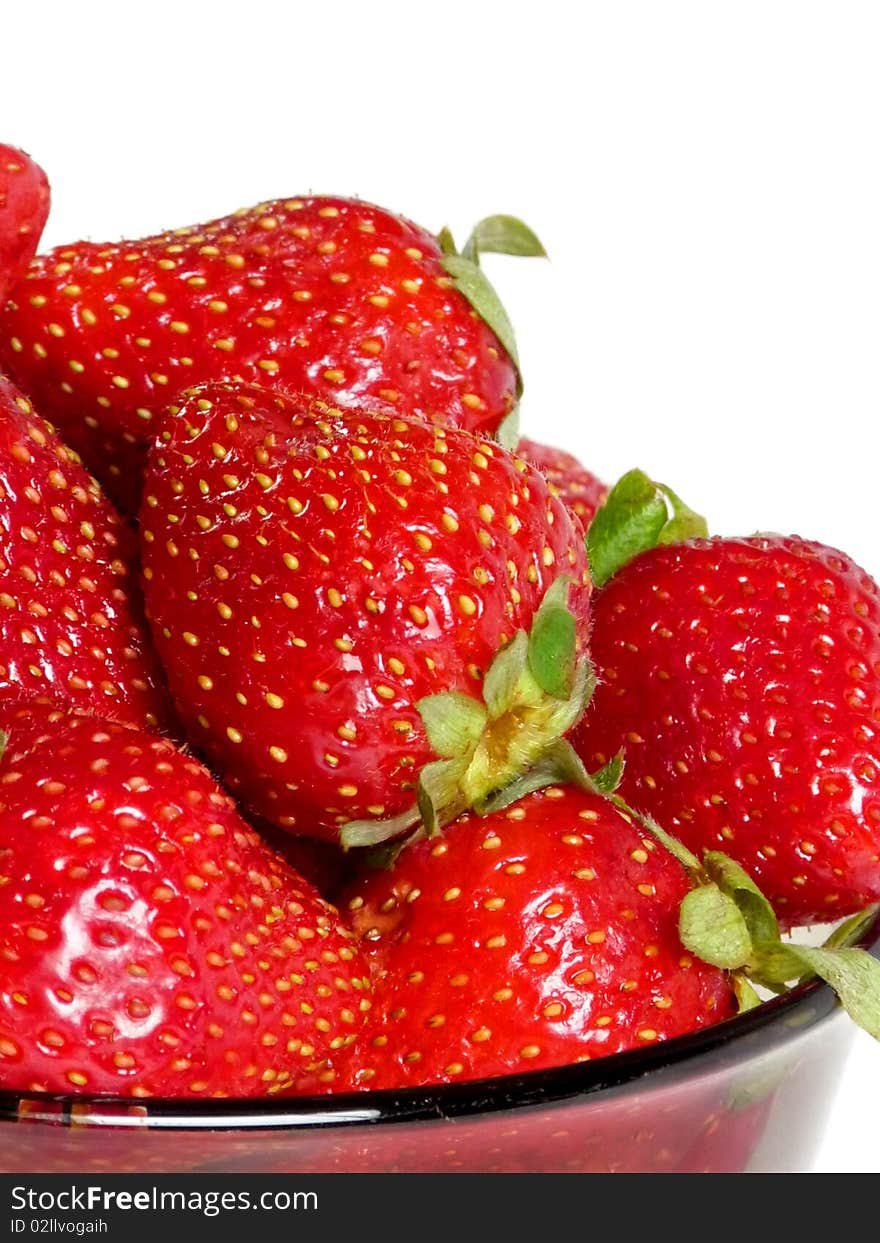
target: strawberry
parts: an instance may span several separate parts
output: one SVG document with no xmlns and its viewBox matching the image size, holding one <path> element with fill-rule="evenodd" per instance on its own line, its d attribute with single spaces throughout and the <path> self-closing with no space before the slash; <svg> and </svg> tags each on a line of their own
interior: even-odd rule
<svg viewBox="0 0 880 1243">
<path fill-rule="evenodd" d="M 0 361 L 55 423 L 124 508 L 134 510 L 143 449 L 167 403 L 184 387 L 229 376 L 296 390 L 306 389 L 343 404 L 367 398 L 412 415 L 491 434 L 516 406 L 518 377 L 510 323 L 476 262 L 480 248 L 526 253 L 544 253 L 531 231 L 506 217 L 492 217 L 478 225 L 464 255 L 454 255 L 448 233 L 440 240 L 414 224 L 377 207 L 345 198 L 307 197 L 263 203 L 202 226 L 180 229 L 136 242 L 73 244 L 38 257 L 0 324 Z"/>
<path fill-rule="evenodd" d="M 375 987 L 368 1033 L 373 1038 L 354 1075 L 355 1086 L 375 1088 L 423 1085 L 487 1077 L 572 1063 L 652 1044 L 728 1017 L 736 1008 L 728 976 L 685 952 L 678 935 L 677 908 L 690 887 L 682 865 L 607 800 L 572 787 L 553 787 L 483 819 L 463 816 L 440 839 L 415 842 L 400 854 L 393 871 L 370 873 L 354 886 L 345 905 L 356 931 L 372 946 Z"/>
<path fill-rule="evenodd" d="M 351 935 L 313 888 L 259 842 L 206 771 L 165 739 L 124 725 L 39 704 L 1 711 L 8 742 L 0 767 L 0 1087 L 29 1091 L 109 1093 L 120 1096 L 247 1096 L 326 1089 L 356 1036 L 367 1002 L 364 966 Z"/>
<path fill-rule="evenodd" d="M 647 549 L 616 571 L 596 599 L 592 643 L 600 685 L 573 742 L 589 768 L 626 749 L 621 793 L 635 806 L 651 814 L 693 850 L 722 849 L 746 868 L 788 924 L 834 919 L 880 899 L 880 596 L 877 584 L 845 554 L 799 537 L 757 536 L 748 538 L 697 538 Z M 600 557 L 593 557 L 598 583 L 605 580 Z M 604 513 L 615 510 L 613 492 Z"/>
<path fill-rule="evenodd" d="M 370 411 L 341 412 L 247 386 L 217 386 L 196 390 L 168 421 L 151 454 L 141 519 L 148 613 L 176 702 L 197 745 L 251 810 L 290 832 L 337 840 L 343 824 L 347 846 L 392 836 L 434 812 L 447 820 L 535 765 L 582 711 L 588 671 L 584 653 L 590 594 L 582 532 L 540 474 L 490 440 Z M 348 823 L 386 817 L 380 826 Z"/>
<path fill-rule="evenodd" d="M 521 437 L 516 450 L 517 454 L 536 467 L 545 475 L 554 494 L 559 496 L 577 516 L 585 528 L 589 525 L 598 509 L 604 501 L 608 491 L 607 485 L 585 468 L 576 457 L 563 450 L 541 444 Z"/>
<path fill-rule="evenodd" d="M 139 590 L 133 580 L 136 547 L 135 538 L 79 462 L 13 386 L 0 375 L 0 495 L 4 500 L 0 524 L 0 699 L 33 692 L 138 723 L 158 724 L 170 716 L 162 680 L 142 614 Z"/>
<path fill-rule="evenodd" d="M 45 173 L 27 154 L 13 147 L 0 143 L 0 308 L 5 303 L 13 285 L 24 272 L 34 255 L 48 216 L 50 201 L 49 185 Z"/>
</svg>

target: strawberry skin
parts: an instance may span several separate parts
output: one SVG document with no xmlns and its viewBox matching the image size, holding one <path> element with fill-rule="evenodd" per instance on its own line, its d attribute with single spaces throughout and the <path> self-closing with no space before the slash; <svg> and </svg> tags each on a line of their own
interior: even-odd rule
<svg viewBox="0 0 880 1243">
<path fill-rule="evenodd" d="M 573 742 L 589 768 L 625 748 L 626 760 L 621 792 L 630 804 L 651 814 L 693 850 L 720 849 L 745 866 L 789 925 L 839 917 L 880 899 L 880 597 L 876 583 L 844 554 L 814 542 L 776 536 L 692 541 L 646 551 L 618 572 L 596 597 L 592 645 L 600 685 Z"/>
<path fill-rule="evenodd" d="M 134 578 L 136 540 L 74 453 L 67 449 L 8 380 L 0 378 L 0 699 L 33 693 L 146 725 L 165 723 L 171 715 L 160 672 L 142 613 L 139 588 Z"/>
<path fill-rule="evenodd" d="M 570 787 L 553 787 L 483 819 L 465 815 L 441 837 L 420 841 L 401 853 L 392 872 L 370 872 L 354 885 L 342 907 L 373 951 L 374 993 L 366 1050 L 355 1075 L 355 1085 L 372 1088 L 415 1086 L 488 1077 L 567 1064 L 647 1045 L 726 1018 L 736 1010 L 726 974 L 687 955 L 678 939 L 677 909 L 689 886 L 683 867 L 606 800 Z"/>
<path fill-rule="evenodd" d="M 264 203 L 199 227 L 180 229 L 140 241 L 103 244 L 82 242 L 56 249 L 36 259 L 0 323 L 0 361 L 81 455 L 123 508 L 134 509 L 144 447 L 165 407 L 184 386 L 234 376 L 295 391 L 306 390 L 343 404 L 367 398 L 409 414 L 490 434 L 513 407 L 517 396 L 517 371 L 497 338 L 446 275 L 437 238 L 415 224 L 375 206 L 345 198 L 309 197 Z"/>
<path fill-rule="evenodd" d="M 262 845 L 204 769 L 163 738 L 89 716 L 33 705 L 3 712 L 0 721 L 10 738 L 0 768 L 0 1088 L 34 1091 L 103 1093 L 139 1097 L 233 1097 L 327 1089 L 335 1076 L 335 1065 L 353 1043 L 368 1002 L 364 966 L 351 935 L 311 885 Z"/>
<path fill-rule="evenodd" d="M 574 582 L 569 598 L 582 647 L 586 641 L 590 589 L 582 533 L 540 475 L 490 440 L 364 410 L 348 413 L 243 387 L 216 386 L 197 391 L 167 423 L 151 454 L 141 520 L 148 613 L 174 698 L 196 744 L 253 812 L 294 833 L 336 839 L 339 825 L 357 818 L 394 817 L 413 804 L 418 773 L 433 755 L 416 704 L 426 696 L 449 690 L 479 697 L 482 677 L 496 652 L 520 627 L 527 630 L 548 585 L 564 574 Z"/>
<path fill-rule="evenodd" d="M 578 459 L 566 451 L 521 438 L 516 451 L 518 455 L 540 470 L 548 480 L 552 492 L 561 498 L 577 516 L 586 529 L 608 493 L 608 486 L 584 467 Z"/>
<path fill-rule="evenodd" d="M 5 303 L 12 287 L 24 272 L 34 255 L 47 219 L 50 205 L 50 191 L 46 174 L 27 154 L 16 148 L 0 143 L 0 308 Z"/>
</svg>

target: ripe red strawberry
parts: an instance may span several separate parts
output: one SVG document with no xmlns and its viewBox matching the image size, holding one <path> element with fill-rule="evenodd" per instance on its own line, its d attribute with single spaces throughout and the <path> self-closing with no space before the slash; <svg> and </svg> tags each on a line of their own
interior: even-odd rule
<svg viewBox="0 0 880 1243">
<path fill-rule="evenodd" d="M 678 936 L 676 912 L 690 885 L 683 867 L 604 798 L 567 786 L 528 796 L 516 805 L 480 820 L 465 815 L 440 838 L 410 844 L 391 871 L 365 875 L 345 904 L 356 929 L 373 946 L 374 996 L 368 1032 L 373 1038 L 354 1079 L 359 1087 L 382 1088 L 474 1079 L 572 1063 L 651 1044 L 725 1018 L 736 1011 L 728 976 L 685 953 Z"/>
<path fill-rule="evenodd" d="M 416 822 L 417 786 L 442 811 L 474 804 L 533 764 L 576 719 L 584 703 L 584 664 L 574 666 L 585 645 L 589 591 L 583 535 L 540 474 L 490 440 L 367 411 L 342 413 L 243 386 L 198 389 L 166 426 L 151 455 L 141 520 L 148 612 L 174 697 L 196 744 L 250 808 L 286 830 L 335 840 L 346 821 L 404 816 L 388 833 Z M 502 665 L 483 681 L 498 650 L 510 640 Z M 569 584 L 571 614 L 557 605 Z"/>
<path fill-rule="evenodd" d="M 0 143 L 0 309 L 6 301 L 12 286 L 24 272 L 34 255 L 48 216 L 50 201 L 49 185 L 45 173 L 27 154 L 16 148 Z"/>
<path fill-rule="evenodd" d="M 79 452 L 124 508 L 134 509 L 143 448 L 154 432 L 157 417 L 183 387 L 228 376 L 295 390 L 307 389 L 342 404 L 368 398 L 407 413 L 491 435 L 517 402 L 518 381 L 508 320 L 475 264 L 458 255 L 445 258 L 438 239 L 415 224 L 372 205 L 344 198 L 310 197 L 267 202 L 201 226 L 180 229 L 135 242 L 109 244 L 80 242 L 39 256 L 0 323 L 0 361 Z M 543 253 L 530 231 L 518 226 L 519 253 Z M 474 231 L 484 249 L 510 247 L 485 235 L 492 218 Z"/>
<path fill-rule="evenodd" d="M 585 468 L 576 457 L 563 450 L 541 444 L 521 437 L 516 450 L 517 454 L 536 467 L 545 475 L 554 494 L 559 496 L 578 517 L 586 529 L 609 492 L 607 485 Z"/>
<path fill-rule="evenodd" d="M 169 713 L 163 682 L 143 617 L 139 588 L 133 580 L 136 539 L 80 463 L 12 385 L 0 375 L 0 622 L 0 698 L 33 693 L 136 722 L 154 725 L 167 720 Z"/>
<path fill-rule="evenodd" d="M 574 741 L 588 768 L 600 764 L 623 747 L 627 755 L 621 791 L 631 805 L 648 812 L 695 851 L 718 848 L 740 862 L 757 881 L 788 925 L 838 917 L 880 899 L 880 593 L 875 582 L 844 554 L 803 539 L 761 536 L 743 539 L 696 539 L 643 552 L 619 571 L 597 595 L 591 642 L 600 685 Z"/>
<path fill-rule="evenodd" d="M 117 723 L 33 705 L 1 712 L 0 721 L 9 736 L 0 774 L 0 1087 L 31 1091 L 110 1093 L 125 1096 L 244 1096 L 320 1090 L 332 1084 L 336 1066 L 355 1039 L 368 1001 L 364 965 L 350 934 L 315 890 L 262 844 L 205 770 L 163 738 Z"/>
</svg>

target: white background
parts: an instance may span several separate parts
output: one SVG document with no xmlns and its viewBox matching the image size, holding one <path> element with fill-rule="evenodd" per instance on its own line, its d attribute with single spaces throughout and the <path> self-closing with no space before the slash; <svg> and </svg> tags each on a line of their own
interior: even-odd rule
<svg viewBox="0 0 880 1243">
<path fill-rule="evenodd" d="M 260 199 L 318 190 L 371 198 L 436 229 L 449 223 L 461 241 L 474 220 L 497 210 L 521 215 L 541 234 L 553 261 L 494 259 L 487 263 L 517 327 L 526 382 L 525 429 L 569 446 L 609 480 L 636 463 L 675 487 L 722 532 L 792 531 L 843 547 L 875 575 L 880 574 L 877 510 L 880 312 L 880 9 L 873 2 L 587 2 L 325 0 L 200 4 L 154 0 L 148 4 L 5 5 L 1 21 L 0 138 L 29 149 L 48 169 L 55 193 L 47 245 L 85 236 L 104 241 L 204 220 Z M 816 1167 L 824 1171 L 880 1171 L 880 1049 L 860 1035 Z"/>
</svg>

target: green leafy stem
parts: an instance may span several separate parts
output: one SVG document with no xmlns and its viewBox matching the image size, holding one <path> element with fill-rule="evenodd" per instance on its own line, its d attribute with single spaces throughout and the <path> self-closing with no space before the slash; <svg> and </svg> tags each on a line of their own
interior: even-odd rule
<svg viewBox="0 0 880 1243">
<path fill-rule="evenodd" d="M 733 973 L 733 981 L 742 1011 L 761 1003 L 754 984 L 778 993 L 817 977 L 829 984 L 853 1021 L 880 1041 L 880 963 L 867 951 L 855 945 L 880 910 L 880 905 L 872 905 L 839 926 L 822 947 L 812 947 L 781 940 L 777 917 L 770 902 L 742 866 L 720 851 L 705 851 L 701 861 L 677 839 L 661 828 L 654 819 L 630 808 L 615 794 L 610 795 L 613 802 L 641 825 L 682 863 L 693 886 L 682 902 L 679 915 L 679 934 L 683 945 L 703 961 Z"/>
<path fill-rule="evenodd" d="M 528 634 L 520 629 L 496 656 L 483 679 L 481 700 L 454 690 L 426 697 L 416 703 L 430 746 L 438 758 L 426 764 L 420 772 L 416 805 L 394 819 L 352 821 L 342 827 L 341 840 L 344 848 L 374 846 L 399 838 L 413 829 L 418 836 L 432 836 L 470 807 L 482 815 L 516 800 L 525 792 L 567 778 L 558 743 L 580 718 L 592 694 L 595 679 L 589 658 L 579 647 L 576 621 L 568 606 L 569 579 L 561 575 L 546 591 Z"/>
</svg>

